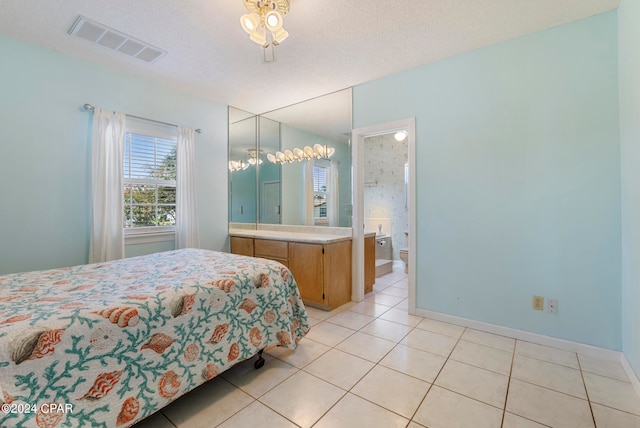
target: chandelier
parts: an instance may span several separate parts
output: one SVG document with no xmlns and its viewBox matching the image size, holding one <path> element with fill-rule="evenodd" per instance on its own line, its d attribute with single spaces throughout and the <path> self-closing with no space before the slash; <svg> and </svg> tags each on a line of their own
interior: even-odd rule
<svg viewBox="0 0 640 428">
<path fill-rule="evenodd" d="M 251 40 L 265 48 L 278 45 L 287 38 L 289 34 L 283 27 L 283 18 L 289 11 L 289 0 L 269 0 L 265 1 L 257 0 L 244 0 L 244 5 L 248 13 L 242 15 L 240 20 L 242 28 L 248 33 Z"/>
<path fill-rule="evenodd" d="M 263 160 L 259 156 L 260 153 L 255 149 L 248 149 L 249 157 L 248 161 L 241 160 L 243 159 L 237 160 L 229 160 L 229 170 L 233 172 L 234 171 L 239 171 L 248 169 L 250 166 L 254 166 L 262 164 Z"/>
</svg>

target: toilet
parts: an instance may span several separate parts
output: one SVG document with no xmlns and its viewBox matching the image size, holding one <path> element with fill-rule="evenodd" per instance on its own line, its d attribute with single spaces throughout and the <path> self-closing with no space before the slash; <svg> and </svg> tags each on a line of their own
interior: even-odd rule
<svg viewBox="0 0 640 428">
<path fill-rule="evenodd" d="M 399 250 L 399 255 L 400 259 L 404 262 L 405 267 L 404 272 L 408 274 L 408 268 L 409 264 L 408 255 L 408 248 L 404 248 Z M 408 230 L 404 232 L 408 244 L 408 234 L 409 236 Z"/>
<path fill-rule="evenodd" d="M 399 252 L 400 259 L 404 262 L 405 267 L 404 272 L 407 273 L 408 273 L 408 268 L 409 264 L 408 257 L 408 250 L 406 247 L 405 249 L 401 249 Z"/>
</svg>

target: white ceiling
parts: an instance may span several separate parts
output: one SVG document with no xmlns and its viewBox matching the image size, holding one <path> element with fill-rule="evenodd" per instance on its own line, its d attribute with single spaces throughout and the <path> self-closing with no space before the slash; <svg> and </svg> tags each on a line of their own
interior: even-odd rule
<svg viewBox="0 0 640 428">
<path fill-rule="evenodd" d="M 285 27 L 291 36 L 277 48 L 277 63 L 263 63 L 261 48 L 249 40 L 239 24 L 239 18 L 245 11 L 241 0 L 0 0 L 0 33 L 50 48 L 126 74 L 153 80 L 219 102 L 257 113 L 262 113 L 481 47 L 617 8 L 619 0 L 324 0 L 291 0 L 291 11 L 285 18 Z M 67 35 L 79 14 L 167 51 L 168 55 L 152 65 Z"/>
</svg>

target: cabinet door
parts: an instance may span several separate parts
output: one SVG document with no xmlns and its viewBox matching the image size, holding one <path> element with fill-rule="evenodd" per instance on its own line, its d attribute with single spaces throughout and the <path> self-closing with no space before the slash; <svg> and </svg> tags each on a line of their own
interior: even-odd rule
<svg viewBox="0 0 640 428">
<path fill-rule="evenodd" d="M 321 305 L 325 305 L 324 288 L 324 257 L 322 245 L 291 242 L 289 244 L 289 268 L 298 285 L 302 299 L 306 302 L 315 303 Z"/>
<path fill-rule="evenodd" d="M 364 278 L 365 294 L 370 293 L 372 290 L 375 283 L 375 251 L 376 249 L 375 236 L 371 236 L 369 237 L 365 237 L 364 242 Z"/>
<path fill-rule="evenodd" d="M 231 253 L 241 255 L 250 256 L 254 256 L 254 242 L 253 238 L 235 237 L 231 237 L 230 240 Z"/>
</svg>

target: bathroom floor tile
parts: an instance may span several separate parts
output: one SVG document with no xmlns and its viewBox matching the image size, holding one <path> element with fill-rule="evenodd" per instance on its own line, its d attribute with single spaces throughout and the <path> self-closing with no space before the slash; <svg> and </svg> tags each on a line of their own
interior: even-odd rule
<svg viewBox="0 0 640 428">
<path fill-rule="evenodd" d="M 580 369 L 577 359 L 576 353 L 571 352 L 559 349 L 523 341 L 517 340 L 515 351 L 518 354 L 562 365 L 576 369 Z"/>
<path fill-rule="evenodd" d="M 381 294 L 385 294 L 404 298 L 408 297 L 408 289 L 404 288 L 401 288 L 394 286 L 398 283 L 396 283 L 380 291 Z"/>
<path fill-rule="evenodd" d="M 252 397 L 218 376 L 190 393 L 178 399 L 163 409 L 162 413 L 174 424 L 179 428 L 207 428 L 221 423 L 254 401 Z"/>
<path fill-rule="evenodd" d="M 580 398 L 587 399 L 583 379 L 580 371 L 567 367 L 544 361 L 531 358 L 516 354 L 514 358 L 511 377 L 514 378 Z"/>
<path fill-rule="evenodd" d="M 309 306 L 305 306 L 305 308 L 309 317 L 312 317 L 318 319 L 324 320 L 334 315 L 335 315 L 335 311 L 329 311 L 323 310 Z"/>
<path fill-rule="evenodd" d="M 502 428 L 545 428 L 546 426 L 536 422 L 508 412 L 505 412 Z"/>
<path fill-rule="evenodd" d="M 598 428 L 640 428 L 640 416 L 634 415 L 630 413 L 624 412 L 597 404 L 598 403 L 592 403 L 592 408 L 595 420 Z"/>
<path fill-rule="evenodd" d="M 347 310 L 348 311 L 343 311 L 327 319 L 326 322 L 339 325 L 353 330 L 358 330 L 366 325 L 375 319 L 374 317 L 354 312 Z"/>
<path fill-rule="evenodd" d="M 271 348 L 266 351 L 269 354 L 297 368 L 302 368 L 332 348 L 323 344 L 304 338 L 298 343 L 298 345 L 295 350 L 277 347 Z"/>
<path fill-rule="evenodd" d="M 166 416 L 162 412 L 157 412 L 148 417 L 141 421 L 135 424 L 135 428 L 174 428 L 174 426 Z"/>
<path fill-rule="evenodd" d="M 414 327 L 421 322 L 424 318 L 417 316 L 409 315 L 407 311 L 396 308 L 393 308 L 381 315 L 379 318 L 385 320 L 394 322 Z"/>
<path fill-rule="evenodd" d="M 467 329 L 462 335 L 462 339 L 471 342 L 498 349 L 504 350 L 510 352 L 514 352 L 515 343 L 515 339 L 480 331 L 471 329 Z"/>
<path fill-rule="evenodd" d="M 615 361 L 606 360 L 581 354 L 578 354 L 578 357 L 582 371 L 591 373 L 611 378 L 625 382 L 630 382 L 630 381 L 623 367 L 619 362 Z"/>
<path fill-rule="evenodd" d="M 513 353 L 462 340 L 460 340 L 451 354 L 451 359 L 488 370 L 507 376 L 510 375 Z"/>
<path fill-rule="evenodd" d="M 399 414 L 407 418 L 411 418 L 417 408 L 431 385 L 428 383 L 384 367 L 378 365 L 371 370 L 350 392 L 385 408 Z"/>
<path fill-rule="evenodd" d="M 347 390 L 351 389 L 360 379 L 374 367 L 374 363 L 336 349 L 332 349 L 305 367 L 304 371 L 341 388 Z"/>
<path fill-rule="evenodd" d="M 583 373 L 585 383 L 589 399 L 593 402 L 640 416 L 640 399 L 636 394 L 631 383 L 624 382 L 609 378 L 589 373 Z"/>
<path fill-rule="evenodd" d="M 431 353 L 445 357 L 448 357 L 457 342 L 457 339 L 447 336 L 420 329 L 413 329 L 401 342 L 402 344 Z"/>
<path fill-rule="evenodd" d="M 318 423 L 314 425 L 314 428 L 351 428 L 356 427 L 379 428 L 402 428 L 406 427 L 409 420 L 402 417 L 355 395 L 349 393 L 334 406 Z"/>
<path fill-rule="evenodd" d="M 552 427 L 593 427 L 594 425 L 588 401 L 584 400 L 545 388 L 511 378 L 507 400 L 507 411 Z"/>
<path fill-rule="evenodd" d="M 433 428 L 500 428 L 502 420 L 503 411 L 499 409 L 464 396 L 447 390 L 434 385 L 430 390 L 425 399 L 414 416 L 413 420 L 426 427 Z"/>
<path fill-rule="evenodd" d="M 220 375 L 229 382 L 253 397 L 258 398 L 279 383 L 297 372 L 299 369 L 291 365 L 270 355 L 264 354 L 265 364 L 260 370 L 255 369 L 254 364 L 255 360 L 253 358 L 238 364 Z"/>
<path fill-rule="evenodd" d="M 398 342 L 404 338 L 412 329 L 411 327 L 382 319 L 378 318 L 373 321 L 361 329 L 360 332 L 368 334 L 388 340 Z"/>
<path fill-rule="evenodd" d="M 387 295 L 378 293 L 375 293 L 370 296 L 366 297 L 365 300 L 373 303 L 387 306 L 392 307 L 401 302 L 405 298 L 400 297 Z"/>
<path fill-rule="evenodd" d="M 254 428 L 258 425 L 271 428 L 295 428 L 298 426 L 293 423 L 258 401 L 254 402 L 227 420 L 217 428 Z"/>
<path fill-rule="evenodd" d="M 376 304 L 372 302 L 364 300 L 349 308 L 349 311 L 355 312 L 374 317 L 378 317 L 391 308 L 385 305 Z"/>
<path fill-rule="evenodd" d="M 278 413 L 302 427 L 309 427 L 322 417 L 346 392 L 341 389 L 303 371 L 299 371 L 260 398 L 261 402 Z"/>
<path fill-rule="evenodd" d="M 332 347 L 336 345 L 354 333 L 355 330 L 347 328 L 325 321 L 325 322 L 318 324 L 311 329 L 310 330 L 305 337 L 306 338 L 325 345 Z"/>
<path fill-rule="evenodd" d="M 390 352 L 378 364 L 430 383 L 433 382 L 447 360 L 443 357 L 437 355 L 404 345 L 399 344 Z"/>
<path fill-rule="evenodd" d="M 340 350 L 370 361 L 376 363 L 379 361 L 395 346 L 395 342 L 390 341 L 359 332 L 357 332 L 336 346 L 336 349 Z"/>
<path fill-rule="evenodd" d="M 455 325 L 431 319 L 425 318 L 416 326 L 417 328 L 457 338 L 460 338 L 464 331 L 465 331 L 465 327 Z"/>
<path fill-rule="evenodd" d="M 462 363 L 449 359 L 435 381 L 435 385 L 474 399 L 501 409 L 504 408 L 509 378 L 503 375 L 480 368 Z"/>
</svg>

